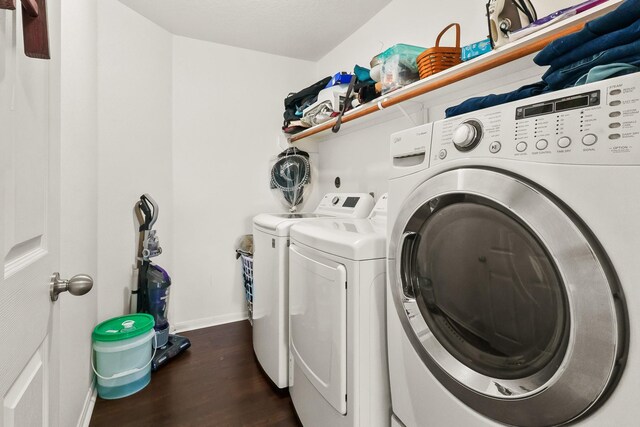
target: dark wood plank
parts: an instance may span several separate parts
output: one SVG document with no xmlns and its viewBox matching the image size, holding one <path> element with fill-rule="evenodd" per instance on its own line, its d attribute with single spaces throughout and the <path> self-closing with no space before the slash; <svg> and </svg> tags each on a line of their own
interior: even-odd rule
<svg viewBox="0 0 640 427">
<path fill-rule="evenodd" d="M 246 321 L 183 333 L 192 341 L 192 347 L 179 357 L 152 375 L 151 383 L 144 389 L 133 396 L 116 400 L 105 400 L 98 398 L 91 421 L 90 427 L 164 426 L 171 427 L 194 426 L 215 426 L 228 427 L 255 426 L 300 427 L 287 391 L 277 389 L 261 369 L 254 355 L 251 340 L 251 325 Z"/>
<path fill-rule="evenodd" d="M 23 10 L 22 16 L 24 45 L 24 49 L 26 56 L 33 58 L 44 59 L 50 59 L 50 55 L 46 4 L 46 0 L 22 0 Z"/>
<path fill-rule="evenodd" d="M 16 5 L 15 0 L 0 0 L 0 9 L 16 10 Z"/>
</svg>

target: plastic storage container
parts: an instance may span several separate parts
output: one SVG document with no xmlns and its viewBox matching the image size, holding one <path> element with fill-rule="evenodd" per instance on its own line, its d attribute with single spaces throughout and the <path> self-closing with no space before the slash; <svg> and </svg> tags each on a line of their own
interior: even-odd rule
<svg viewBox="0 0 640 427">
<path fill-rule="evenodd" d="M 381 73 L 382 93 L 385 94 L 416 81 L 419 80 L 418 67 L 416 61 L 417 56 L 426 49 L 421 47 L 403 44 L 396 44 L 375 57 L 372 61 L 372 64 L 382 63 Z"/>
<path fill-rule="evenodd" d="M 152 345 L 155 336 L 154 327 L 154 320 L 151 315 L 139 313 L 115 318 L 103 322 L 96 326 L 92 334 L 93 344 L 93 355 L 92 366 L 97 378 L 97 387 L 98 395 L 104 399 L 116 399 L 131 395 L 139 391 L 149 384 L 151 375 Z"/>
</svg>

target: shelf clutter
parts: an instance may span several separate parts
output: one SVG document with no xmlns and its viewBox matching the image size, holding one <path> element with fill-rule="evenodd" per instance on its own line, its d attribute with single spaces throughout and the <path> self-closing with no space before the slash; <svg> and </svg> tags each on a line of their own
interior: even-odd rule
<svg viewBox="0 0 640 427">
<path fill-rule="evenodd" d="M 583 13 L 578 14 L 550 25 L 490 52 L 431 75 L 359 106 L 342 114 L 339 118 L 332 118 L 327 121 L 313 126 L 296 134 L 289 136 L 289 142 L 292 143 L 333 128 L 338 120 L 342 123 L 346 123 L 382 110 L 479 74 L 527 56 L 540 50 L 556 39 L 581 30 L 587 22 L 605 14 L 618 7 L 622 0 L 609 0 Z"/>
</svg>

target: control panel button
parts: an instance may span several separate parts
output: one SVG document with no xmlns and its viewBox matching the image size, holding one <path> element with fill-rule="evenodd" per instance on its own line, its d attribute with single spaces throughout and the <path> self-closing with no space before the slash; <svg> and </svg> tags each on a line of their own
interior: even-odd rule
<svg viewBox="0 0 640 427">
<path fill-rule="evenodd" d="M 622 138 L 620 134 L 610 134 L 609 137 L 610 140 L 614 140 Z"/>
<path fill-rule="evenodd" d="M 544 139 L 542 139 L 536 142 L 536 148 L 539 150 L 545 150 L 548 146 L 548 141 Z"/>
<path fill-rule="evenodd" d="M 340 199 L 339 196 L 334 196 L 331 202 L 333 205 L 337 205 Z"/>
<path fill-rule="evenodd" d="M 442 160 L 446 158 L 447 154 L 447 153 L 446 149 L 441 149 L 438 154 L 439 159 Z"/>
<path fill-rule="evenodd" d="M 609 114 L 609 117 L 613 118 L 615 117 L 619 117 L 621 114 L 621 112 L 619 111 L 614 111 Z"/>
<path fill-rule="evenodd" d="M 467 120 L 459 125 L 455 130 L 452 139 L 452 141 L 457 149 L 461 151 L 468 151 L 474 148 L 482 138 L 482 127 L 481 123 L 475 120 Z"/>
<path fill-rule="evenodd" d="M 621 101 L 619 100 L 614 100 L 609 103 L 610 106 L 617 106 L 621 105 Z"/>
<path fill-rule="evenodd" d="M 609 124 L 609 128 L 613 128 L 612 129 L 621 127 L 621 123 L 616 122 Z"/>
<path fill-rule="evenodd" d="M 474 127 L 468 124 L 464 123 L 456 128 L 452 139 L 454 144 L 458 146 L 464 147 L 468 145 L 472 142 L 476 135 L 476 131 Z"/>
<path fill-rule="evenodd" d="M 590 146 L 596 143 L 597 141 L 597 136 L 593 134 L 586 134 L 582 139 L 582 143 L 587 146 Z"/>
<path fill-rule="evenodd" d="M 501 149 L 501 143 L 497 141 L 493 141 L 489 146 L 489 151 L 494 154 L 498 153 Z"/>
<path fill-rule="evenodd" d="M 571 139 L 568 137 L 562 137 L 558 139 L 557 143 L 560 148 L 567 148 L 571 143 Z"/>
<path fill-rule="evenodd" d="M 619 95 L 621 92 L 621 90 L 619 89 L 615 89 L 610 91 L 610 95 Z"/>
<path fill-rule="evenodd" d="M 524 152 L 527 148 L 527 143 L 523 141 L 520 141 L 516 146 L 516 150 L 519 152 Z"/>
</svg>

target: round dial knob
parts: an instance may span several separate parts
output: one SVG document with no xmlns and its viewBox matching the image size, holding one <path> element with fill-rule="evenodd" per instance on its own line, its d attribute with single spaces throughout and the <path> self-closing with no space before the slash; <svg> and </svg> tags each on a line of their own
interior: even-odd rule
<svg viewBox="0 0 640 427">
<path fill-rule="evenodd" d="M 335 205 L 339 202 L 340 199 L 339 196 L 334 196 L 331 202 L 334 206 Z"/>
<path fill-rule="evenodd" d="M 456 148 L 462 151 L 468 151 L 475 147 L 482 138 L 482 125 L 478 122 L 474 120 L 469 120 L 462 123 L 455 129 L 452 140 Z"/>
</svg>

